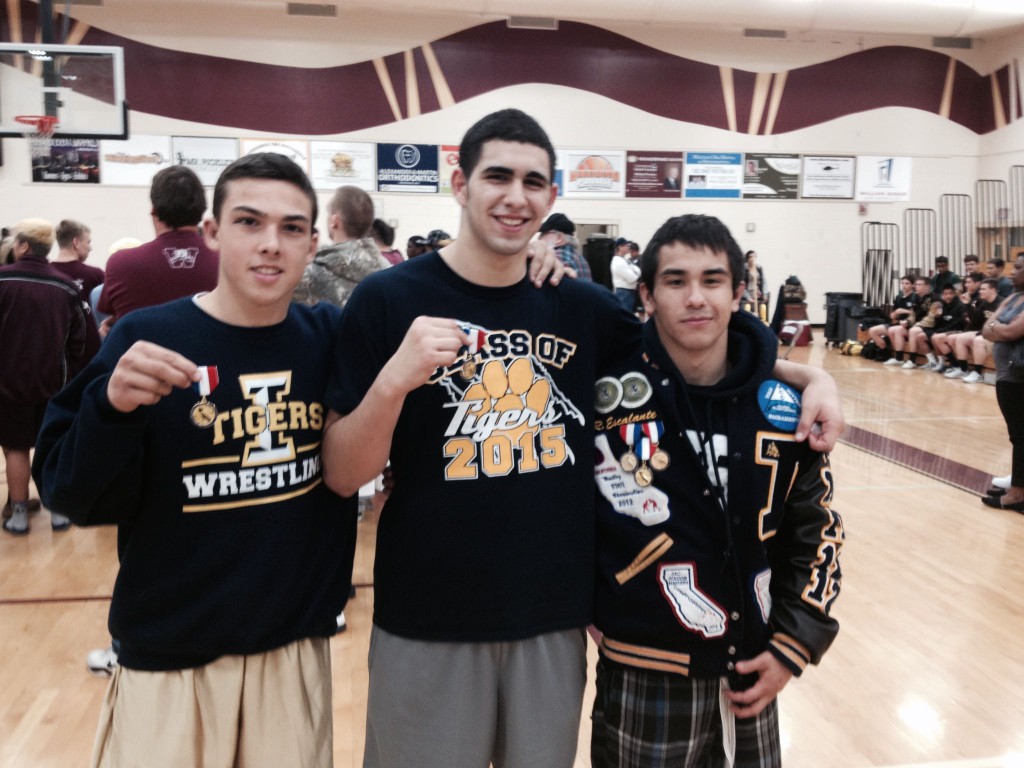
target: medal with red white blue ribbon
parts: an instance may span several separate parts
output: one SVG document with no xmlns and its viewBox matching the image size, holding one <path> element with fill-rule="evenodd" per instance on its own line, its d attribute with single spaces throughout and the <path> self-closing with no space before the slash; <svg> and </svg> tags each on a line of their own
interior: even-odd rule
<svg viewBox="0 0 1024 768">
<path fill-rule="evenodd" d="M 200 394 L 200 400 L 192 408 L 190 412 L 190 418 L 193 424 L 200 428 L 207 428 L 213 424 L 218 412 L 216 406 L 206 398 L 216 389 L 219 383 L 218 371 L 216 366 L 200 366 L 198 370 L 200 377 L 199 381 L 193 383 L 191 388 Z"/>
<path fill-rule="evenodd" d="M 479 362 L 477 356 L 479 352 L 485 348 L 486 344 L 486 333 L 483 329 L 471 326 L 467 324 L 460 325 L 460 327 L 470 338 L 470 342 L 463 348 L 465 356 L 460 374 L 464 380 L 469 381 L 476 375 Z"/>
<path fill-rule="evenodd" d="M 659 447 L 659 443 L 664 433 L 664 424 L 660 421 L 648 421 L 620 426 L 620 437 L 631 449 L 620 458 L 620 464 L 625 471 L 632 472 L 637 483 L 642 486 L 649 486 L 653 481 L 653 470 L 662 471 L 670 465 L 669 454 Z"/>
</svg>

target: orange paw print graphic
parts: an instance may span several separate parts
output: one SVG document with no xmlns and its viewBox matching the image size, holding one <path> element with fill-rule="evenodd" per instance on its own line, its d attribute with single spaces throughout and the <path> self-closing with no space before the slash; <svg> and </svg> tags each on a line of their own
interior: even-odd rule
<svg viewBox="0 0 1024 768">
<path fill-rule="evenodd" d="M 502 360 L 491 360 L 484 364 L 478 381 L 470 385 L 464 396 L 464 401 L 478 401 L 468 412 L 478 418 L 492 411 L 499 419 L 499 424 L 508 424 L 507 428 L 498 428 L 510 436 L 515 444 L 523 433 L 536 431 L 538 423 L 548 409 L 551 397 L 551 386 L 548 379 L 537 377 L 529 358 L 516 358 L 506 367 Z"/>
</svg>

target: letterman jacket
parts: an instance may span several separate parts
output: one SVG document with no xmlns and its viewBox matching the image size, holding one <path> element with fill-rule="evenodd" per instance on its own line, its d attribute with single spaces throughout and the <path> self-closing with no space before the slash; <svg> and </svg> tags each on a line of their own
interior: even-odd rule
<svg viewBox="0 0 1024 768">
<path fill-rule="evenodd" d="M 598 575 L 595 624 L 604 634 L 600 651 L 607 662 L 703 678 L 729 676 L 734 688 L 745 687 L 733 671 L 736 660 L 749 659 L 768 649 L 796 675 L 820 659 L 839 629 L 828 613 L 840 590 L 839 552 L 845 536 L 840 516 L 830 508 L 833 488 L 828 458 L 792 438 L 799 418 L 799 397 L 792 389 L 768 378 L 775 361 L 776 341 L 753 316 L 738 311 L 729 327 L 729 371 L 720 383 L 709 387 L 687 386 L 662 345 L 653 322 L 646 323 L 642 350 L 597 382 Z"/>
</svg>

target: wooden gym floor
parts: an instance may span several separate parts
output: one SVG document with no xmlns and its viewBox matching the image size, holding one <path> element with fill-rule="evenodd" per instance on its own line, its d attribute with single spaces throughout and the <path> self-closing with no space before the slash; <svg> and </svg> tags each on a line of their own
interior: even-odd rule
<svg viewBox="0 0 1024 768">
<path fill-rule="evenodd" d="M 786 768 L 896 766 L 978 768 L 1024 768 L 1024 516 L 983 507 L 975 494 L 987 487 L 989 476 L 1009 473 L 1010 449 L 992 386 L 947 380 L 927 371 L 904 371 L 825 350 L 820 331 L 815 345 L 795 350 L 791 358 L 825 366 L 839 381 L 850 431 L 832 455 L 836 484 L 835 506 L 844 517 L 848 539 L 843 555 L 844 582 L 836 613 L 842 624 L 840 635 L 822 664 L 792 682 L 781 695 L 782 733 Z M 77 529 L 53 535 L 45 511 L 34 517 L 31 535 L 19 538 L 0 533 L 0 768 L 74 768 L 87 765 L 105 681 L 90 676 L 83 667 L 86 651 L 109 644 L 105 623 L 117 563 L 113 529 Z M 332 640 L 334 669 L 335 757 L 338 768 L 361 765 L 367 672 L 366 661 L 373 598 L 372 581 L 375 523 L 372 515 L 361 524 L 355 578 L 360 590 L 346 611 L 350 630 Z M 578 767 L 588 766 L 590 688 L 581 724 Z"/>
</svg>

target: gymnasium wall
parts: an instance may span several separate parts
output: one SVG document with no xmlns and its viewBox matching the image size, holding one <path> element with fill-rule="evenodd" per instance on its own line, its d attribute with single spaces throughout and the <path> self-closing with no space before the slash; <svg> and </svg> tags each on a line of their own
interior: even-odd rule
<svg viewBox="0 0 1024 768">
<path fill-rule="evenodd" d="M 561 47 L 557 32 L 521 55 L 543 58 L 554 73 L 544 82 L 516 82 L 514 75 L 471 92 L 464 69 L 496 70 L 463 20 L 410 15 L 401 19 L 354 13 L 340 27 L 302 28 L 302 40 L 258 18 L 240 20 L 232 27 L 211 22 L 199 33 L 169 18 L 164 23 L 103 19 L 100 9 L 76 9 L 77 22 L 89 28 L 82 41 L 104 44 L 119 36 L 158 54 L 164 68 L 180 53 L 231 58 L 230 70 L 243 72 L 251 60 L 266 93 L 241 105 L 251 121 L 281 110 L 274 79 L 280 67 L 289 67 L 286 80 L 302 82 L 301 68 L 343 67 L 338 81 L 347 83 L 378 57 L 395 76 L 398 110 L 383 121 L 330 133 L 278 133 L 240 124 L 237 116 L 218 125 L 208 111 L 202 121 L 133 110 L 130 123 L 134 133 L 247 137 L 278 136 L 455 144 L 472 121 L 490 111 L 514 105 L 536 116 L 559 148 L 767 151 L 912 156 L 912 198 L 908 203 L 860 205 L 853 201 L 749 201 L 559 200 L 555 207 L 579 223 L 606 223 L 642 245 L 664 218 L 693 210 L 717 215 L 730 226 L 743 248 L 758 250 L 771 291 L 792 273 L 807 285 L 810 320 L 823 323 L 826 291 L 860 291 L 860 230 L 865 220 L 901 223 L 906 208 L 935 207 L 943 193 L 972 194 L 977 178 L 1006 178 L 1010 165 L 1024 164 L 1024 122 L 1009 110 L 1009 80 L 1004 75 L 998 97 L 991 92 L 988 75 L 1024 54 L 1024 40 L 1008 40 L 957 52 L 955 97 L 944 116 L 939 104 L 950 52 L 930 50 L 930 41 L 838 35 L 780 41 L 751 41 L 727 32 L 688 33 L 637 25 L 610 30 L 625 42 L 614 57 L 589 42 L 581 48 Z M 31 184 L 26 142 L 7 139 L 0 174 L 0 211 L 5 225 L 27 216 L 79 218 L 91 226 L 97 251 L 91 263 L 103 264 L 109 243 L 128 234 L 146 240 L 152 235 L 146 189 Z M 398 241 L 439 227 L 457 234 L 458 207 L 442 195 L 374 194 L 380 217 L 396 222 Z M 453 103 L 430 102 L 431 82 L 422 69 L 414 71 L 422 98 L 418 108 L 409 98 L 404 63 L 422 61 L 422 45 L 432 41 L 440 59 L 472 53 L 459 67 L 442 64 L 454 93 Z M 314 96 L 312 108 L 351 120 L 374 111 L 358 108 L 359 99 L 375 99 L 373 78 L 365 87 Z M 780 132 L 767 129 L 767 115 L 753 122 L 749 114 L 767 103 L 767 74 L 785 72 L 790 76 L 776 123 L 801 126 Z M 726 123 L 719 67 L 734 68 L 736 129 Z M 159 88 L 133 91 L 129 75 L 129 99 L 160 111 Z M 922 66 L 913 72 L 884 67 L 890 51 Z M 575 40 L 606 40 L 606 31 L 577 30 Z M 632 82 L 616 84 L 624 62 L 637 67 Z M 658 77 L 657 72 L 705 73 L 710 63 L 712 76 Z M 998 127 L 994 101 L 1003 101 L 1006 126 Z M 826 73 L 819 99 L 813 98 L 816 73 Z M 254 46 L 251 37 L 260 23 L 266 41 Z M 184 78 L 200 101 L 203 84 Z M 595 81 L 594 66 L 608 70 Z"/>
</svg>

